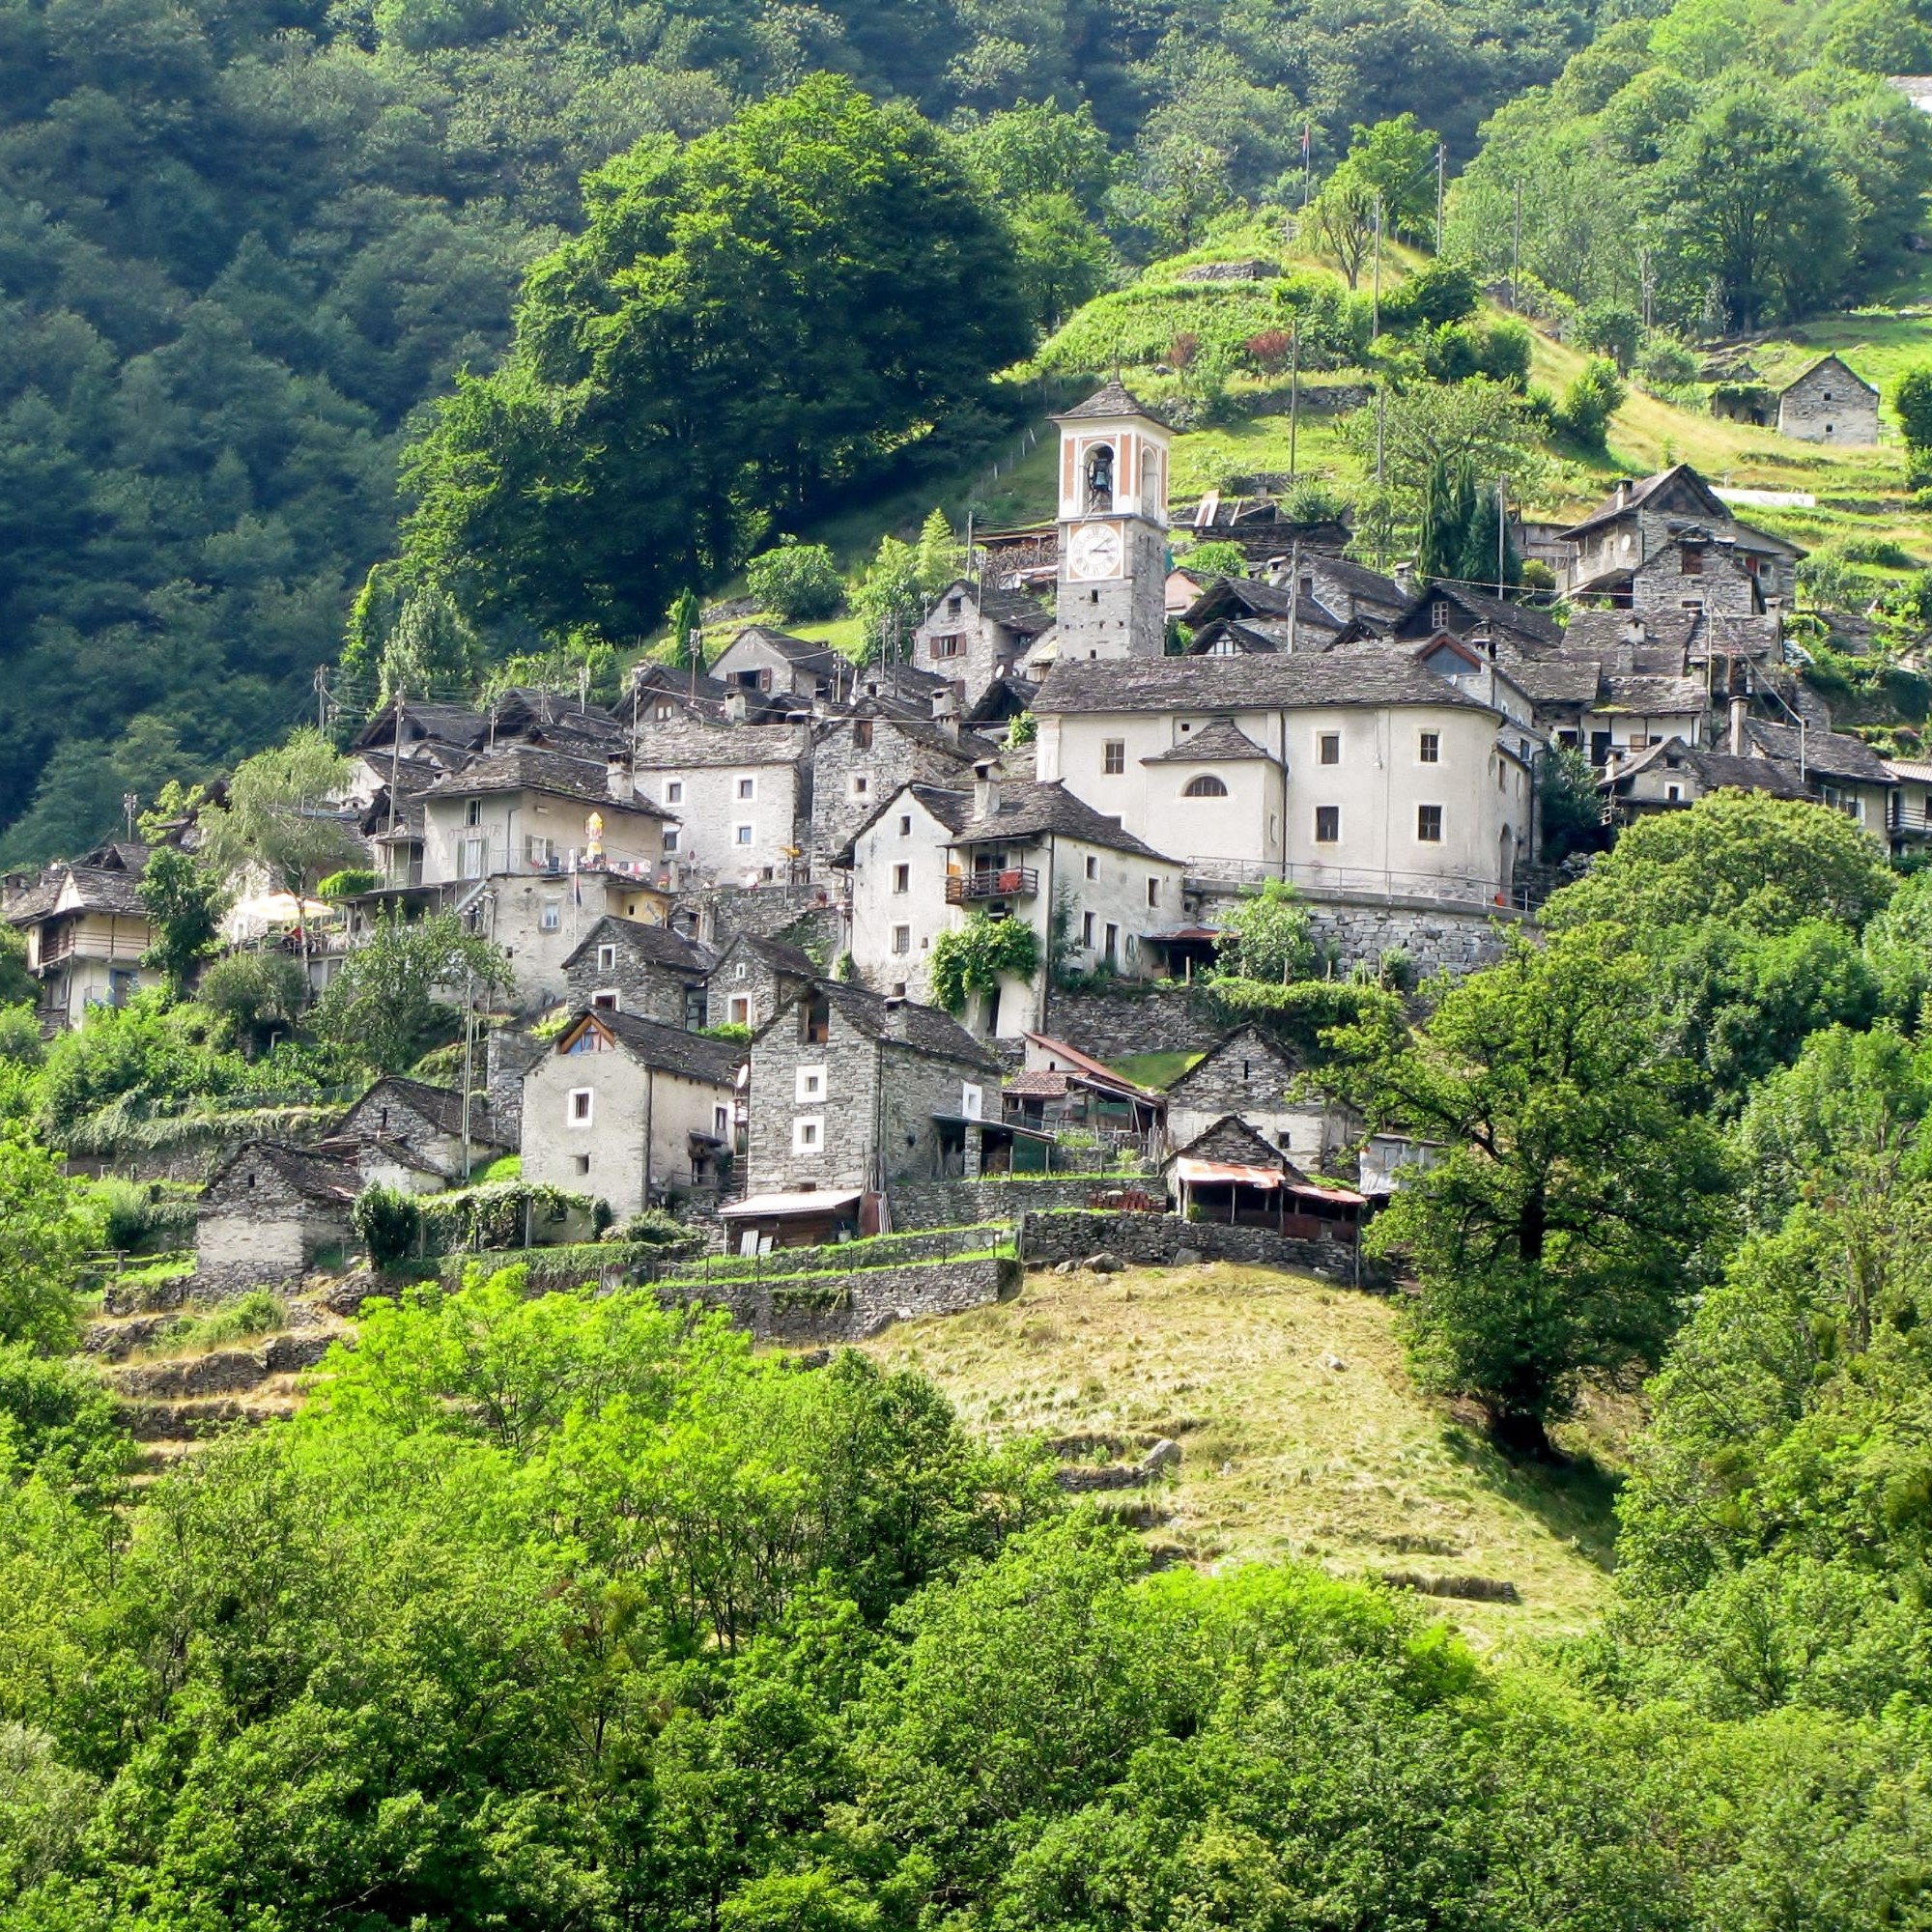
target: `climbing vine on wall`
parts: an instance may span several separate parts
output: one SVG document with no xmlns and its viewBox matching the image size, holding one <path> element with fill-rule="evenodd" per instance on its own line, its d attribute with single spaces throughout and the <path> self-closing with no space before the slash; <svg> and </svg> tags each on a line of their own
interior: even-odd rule
<svg viewBox="0 0 1932 1932">
<path fill-rule="evenodd" d="M 1039 937 L 1031 927 L 1013 919 L 997 920 L 976 913 L 962 927 L 939 935 L 933 942 L 930 981 L 935 999 L 948 1012 L 961 1013 L 973 992 L 992 993 L 1003 980 L 1030 980 L 1040 966 Z"/>
</svg>

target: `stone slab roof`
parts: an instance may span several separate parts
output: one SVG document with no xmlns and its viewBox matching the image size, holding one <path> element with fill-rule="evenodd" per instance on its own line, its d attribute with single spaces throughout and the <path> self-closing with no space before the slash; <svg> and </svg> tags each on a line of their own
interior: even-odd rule
<svg viewBox="0 0 1932 1932">
<path fill-rule="evenodd" d="M 996 813 L 989 817 L 973 816 L 959 827 L 953 844 L 968 844 L 999 839 L 1059 836 L 1146 858 L 1165 861 L 1164 856 L 1122 828 L 1119 819 L 1101 813 L 1066 790 L 1062 781 L 1002 782 Z"/>
<path fill-rule="evenodd" d="M 1328 653 L 1084 661 L 1056 665 L 1035 703 L 1041 714 L 1094 714 L 1173 710 L 1231 712 L 1252 710 L 1366 706 L 1431 706 L 1493 712 L 1493 708 L 1417 664 L 1408 653 L 1369 645 L 1338 647 Z"/>
<path fill-rule="evenodd" d="M 1117 374 L 1086 400 L 1052 419 L 1058 421 L 1139 416 L 1155 421 L 1159 420 L 1123 385 Z"/>
<path fill-rule="evenodd" d="M 527 746 L 510 746 L 480 753 L 460 771 L 438 780 L 421 795 L 426 799 L 454 799 L 528 789 L 576 800 L 607 810 L 628 810 L 674 823 L 676 816 L 639 796 L 611 797 L 605 764 Z"/>
<path fill-rule="evenodd" d="M 745 1056 L 742 1048 L 730 1042 L 717 1040 L 634 1014 L 602 1009 L 580 1011 L 557 1037 L 554 1052 L 559 1053 L 581 1033 L 586 1022 L 603 1026 L 619 1046 L 641 1065 L 706 1084 L 728 1088 L 734 1084 L 737 1070 Z M 542 1064 L 542 1058 L 530 1064 L 532 1068 Z"/>
<path fill-rule="evenodd" d="M 1201 729 L 1166 751 L 1142 760 L 1144 764 L 1170 762 L 1198 763 L 1256 759 L 1272 762 L 1272 754 L 1240 730 L 1230 719 L 1214 719 Z"/>
<path fill-rule="evenodd" d="M 1746 729 L 1750 744 L 1764 755 L 1782 760 L 1796 769 L 1844 781 L 1889 785 L 1894 781 L 1883 758 L 1862 740 L 1832 732 L 1807 731 L 1803 733 L 1795 726 L 1776 725 L 1753 720 L 1747 722 Z"/>
<path fill-rule="evenodd" d="M 996 1075 L 1004 1073 L 1006 1064 L 944 1011 L 910 1001 L 894 1002 L 849 981 L 820 980 L 817 987 L 849 1024 L 871 1039 L 899 1043 L 929 1057 L 947 1060 Z M 787 1022 L 796 1003 L 790 1001 L 760 1033 L 759 1039 L 780 1022 Z"/>
<path fill-rule="evenodd" d="M 564 959 L 566 971 L 602 943 L 615 943 L 635 959 L 683 972 L 707 974 L 716 962 L 712 952 L 666 925 L 607 916 L 598 919 L 581 944 Z"/>
</svg>

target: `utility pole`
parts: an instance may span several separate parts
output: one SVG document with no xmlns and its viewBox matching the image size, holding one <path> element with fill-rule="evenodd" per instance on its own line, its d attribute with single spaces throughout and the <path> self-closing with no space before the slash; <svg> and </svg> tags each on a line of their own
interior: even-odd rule
<svg viewBox="0 0 1932 1932">
<path fill-rule="evenodd" d="M 1446 191 L 1446 143 L 1438 143 L 1436 154 L 1436 184 L 1435 237 L 1435 251 L 1438 259 L 1442 253 L 1445 199 Z"/>
<path fill-rule="evenodd" d="M 1510 288 L 1510 306 L 1514 311 L 1519 305 L 1518 284 L 1520 273 L 1520 263 L 1521 213 L 1521 185 L 1520 181 L 1515 185 Z"/>
<path fill-rule="evenodd" d="M 473 969 L 466 968 L 464 1025 L 463 1088 L 461 1098 L 462 1173 L 467 1182 L 471 1171 L 471 1092 L 473 1073 L 474 1016 L 473 994 Z"/>
<path fill-rule="evenodd" d="M 1311 192 L 1312 146 L 1311 125 L 1305 117 L 1301 140 L 1303 171 L 1301 212 L 1305 219 Z"/>
<path fill-rule="evenodd" d="M 1299 565 L 1301 553 L 1301 543 L 1298 535 L 1292 543 L 1290 569 L 1291 573 L 1289 618 L 1289 655 L 1293 656 L 1297 646 L 1299 586 L 1300 582 Z"/>
<path fill-rule="evenodd" d="M 405 693 L 400 685 L 395 694 L 392 725 L 392 752 L 387 828 L 388 833 L 393 834 L 396 828 L 399 780 L 400 746 L 404 722 Z"/>
<path fill-rule="evenodd" d="M 1379 338 L 1379 301 L 1380 269 L 1383 220 L 1383 208 L 1381 196 L 1378 192 L 1375 208 L 1374 253 L 1372 311 L 1372 341 Z"/>
<path fill-rule="evenodd" d="M 1496 487 L 1498 524 L 1497 555 L 1497 597 L 1499 601 L 1504 598 L 1506 586 L 1507 510 L 1507 477 L 1499 472 Z"/>
<path fill-rule="evenodd" d="M 1297 316 L 1291 324 L 1291 404 L 1290 478 L 1292 483 L 1297 471 L 1299 328 Z"/>
<path fill-rule="evenodd" d="M 328 727 L 328 706 L 327 665 L 317 665 L 313 680 L 317 700 L 317 727 L 320 734 L 327 735 Z"/>
<path fill-rule="evenodd" d="M 138 794 L 132 791 L 124 793 L 122 800 L 127 827 L 127 838 L 131 844 L 134 838 L 134 816 L 139 804 Z"/>
</svg>

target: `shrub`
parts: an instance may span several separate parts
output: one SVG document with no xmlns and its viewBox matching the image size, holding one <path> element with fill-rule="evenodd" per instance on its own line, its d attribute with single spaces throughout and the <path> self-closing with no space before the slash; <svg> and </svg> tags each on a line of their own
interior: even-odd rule
<svg viewBox="0 0 1932 1932">
<path fill-rule="evenodd" d="M 788 622 L 811 621 L 834 616 L 844 603 L 845 586 L 830 550 L 822 545 L 802 544 L 793 536 L 783 536 L 777 548 L 752 559 L 746 569 L 750 590 L 762 607 Z"/>
<path fill-rule="evenodd" d="M 634 1214 L 605 1230 L 602 1238 L 606 1241 L 664 1248 L 697 1247 L 700 1240 L 695 1230 L 660 1208 Z"/>
<path fill-rule="evenodd" d="M 202 1006 L 227 1022 L 234 1035 L 257 1046 L 276 1028 L 292 1028 L 306 1000 L 307 984 L 298 963 L 288 955 L 274 952 L 243 952 L 215 961 L 203 974 L 197 996 Z"/>
<path fill-rule="evenodd" d="M 1255 332 L 1242 346 L 1246 359 L 1264 375 L 1272 375 L 1289 366 L 1293 354 L 1293 335 L 1289 331 L 1276 327 Z"/>
<path fill-rule="evenodd" d="M 409 1256 L 422 1227 L 422 1212 L 414 1196 L 379 1184 L 364 1191 L 355 1202 L 352 1216 L 355 1230 L 367 1248 L 373 1264 L 380 1268 L 390 1268 Z"/>
<path fill-rule="evenodd" d="M 1684 387 L 1696 381 L 1698 364 L 1690 350 L 1671 336 L 1654 330 L 1644 341 L 1635 361 L 1635 373 L 1646 385 L 1657 388 Z"/>
<path fill-rule="evenodd" d="M 270 1290 L 259 1286 L 202 1314 L 185 1314 L 161 1325 L 147 1352 L 154 1353 L 213 1350 L 277 1331 L 288 1322 L 286 1303 Z"/>
<path fill-rule="evenodd" d="M 978 912 L 961 927 L 938 935 L 931 952 L 930 982 L 936 1002 L 951 1013 L 962 1012 L 972 992 L 992 993 L 1004 980 L 1031 980 L 1040 964 L 1040 943 L 1033 928 L 1016 920 L 996 920 Z"/>
<path fill-rule="evenodd" d="M 1210 541 L 1194 545 L 1179 560 L 1186 570 L 1234 578 L 1246 576 L 1247 555 L 1239 545 L 1225 541 Z"/>
<path fill-rule="evenodd" d="M 369 867 L 348 867 L 330 874 L 320 881 L 316 888 L 317 896 L 326 899 L 341 899 L 374 890 L 381 882 L 381 874 Z"/>
<path fill-rule="evenodd" d="M 1625 399 L 1626 388 L 1612 361 L 1601 356 L 1593 358 L 1566 390 L 1559 415 L 1559 430 L 1584 448 L 1599 451 L 1604 448 L 1610 419 Z"/>
<path fill-rule="evenodd" d="M 149 1185 L 110 1175 L 97 1181 L 90 1190 L 90 1202 L 99 1218 L 104 1246 L 125 1251 L 136 1248 L 152 1230 L 155 1194 Z"/>
<path fill-rule="evenodd" d="M 1284 511 L 1291 521 L 1303 525 L 1338 521 L 1348 508 L 1346 499 L 1321 477 L 1306 477 L 1293 485 L 1284 498 Z"/>
<path fill-rule="evenodd" d="M 1635 358 L 1644 334 L 1641 317 L 1629 307 L 1608 298 L 1600 298 L 1579 309 L 1569 334 L 1579 347 L 1611 358 L 1619 372 L 1628 371 Z"/>
<path fill-rule="evenodd" d="M 1460 322 L 1475 313 L 1481 294 L 1474 274 L 1462 264 L 1437 260 L 1429 262 L 1382 298 L 1381 309 L 1384 327 L 1399 329 L 1419 325 L 1437 328 Z"/>
</svg>

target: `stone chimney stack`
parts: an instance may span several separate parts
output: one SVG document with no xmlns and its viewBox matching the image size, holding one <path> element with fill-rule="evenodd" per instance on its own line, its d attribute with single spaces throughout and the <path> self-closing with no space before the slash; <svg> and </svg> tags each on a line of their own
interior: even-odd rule
<svg viewBox="0 0 1932 1932">
<path fill-rule="evenodd" d="M 999 766 L 997 762 L 989 759 L 975 763 L 975 818 L 980 820 L 990 820 L 997 816 L 1000 807 Z"/>
<path fill-rule="evenodd" d="M 613 753 L 607 757 L 607 793 L 612 801 L 628 804 L 635 802 L 635 785 L 629 761 L 623 753 Z"/>
<path fill-rule="evenodd" d="M 884 1002 L 886 1027 L 890 1037 L 898 1040 L 906 1040 L 908 1033 L 907 1000 L 901 996 L 888 996 Z"/>
<path fill-rule="evenodd" d="M 724 699 L 724 710 L 726 723 L 732 724 L 744 724 L 748 720 L 748 697 L 745 692 L 741 689 L 730 692 Z"/>
<path fill-rule="evenodd" d="M 1628 507 L 1631 494 L 1631 485 L 1628 479 L 1623 479 L 1618 482 L 1616 494 L 1616 506 L 1620 509 Z"/>
<path fill-rule="evenodd" d="M 1747 699 L 1741 696 L 1735 696 L 1730 699 L 1729 715 L 1728 751 L 1732 756 L 1746 756 L 1746 724 L 1747 713 Z"/>
<path fill-rule="evenodd" d="M 932 694 L 931 702 L 932 719 L 950 737 L 957 739 L 960 729 L 958 692 L 952 684 L 948 685 Z"/>
</svg>

